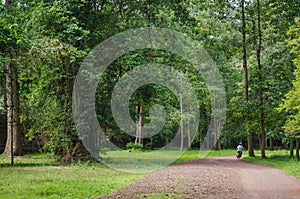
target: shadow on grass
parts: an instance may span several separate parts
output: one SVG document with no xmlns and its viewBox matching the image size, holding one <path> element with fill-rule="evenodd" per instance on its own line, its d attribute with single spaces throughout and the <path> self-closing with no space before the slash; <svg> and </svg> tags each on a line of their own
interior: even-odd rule
<svg viewBox="0 0 300 199">
<path fill-rule="evenodd" d="M 60 163 L 53 159 L 53 155 L 50 153 L 37 153 L 35 154 L 26 154 L 22 156 L 15 156 L 14 159 L 14 165 L 12 166 L 11 163 L 11 157 L 6 155 L 0 155 L 0 168 L 9 167 L 35 167 L 52 166 L 62 166 L 64 165 Z"/>
<path fill-rule="evenodd" d="M 67 164 L 57 163 L 16 163 L 12 166 L 11 163 L 0 163 L 0 168 L 8 167 L 38 167 L 53 166 L 68 166 Z"/>
<path fill-rule="evenodd" d="M 46 156 L 48 157 L 42 156 L 43 157 L 31 156 L 20 156 L 15 159 L 14 165 L 11 165 L 10 157 L 6 156 L 0 155 L 0 168 L 9 168 L 28 167 L 70 167 L 74 166 L 79 167 L 105 167 L 102 163 L 96 162 L 80 162 L 74 163 L 76 162 L 64 163 L 60 162 L 56 160 L 51 156 Z"/>
<path fill-rule="evenodd" d="M 256 162 L 263 161 L 272 161 L 277 162 L 277 161 L 281 162 L 296 161 L 300 161 L 295 157 L 291 158 L 287 155 L 272 155 L 265 158 L 261 158 L 260 156 L 253 157 L 249 157 L 249 156 L 243 158 L 243 160 L 250 161 L 258 161 Z"/>
</svg>

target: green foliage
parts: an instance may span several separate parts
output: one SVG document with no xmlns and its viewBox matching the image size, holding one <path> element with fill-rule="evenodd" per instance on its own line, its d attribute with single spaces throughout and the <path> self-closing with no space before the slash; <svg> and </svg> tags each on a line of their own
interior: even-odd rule
<svg viewBox="0 0 300 199">
<path fill-rule="evenodd" d="M 136 143 L 130 142 L 126 144 L 126 149 L 129 150 L 142 150 L 143 148 L 143 144 Z"/>
<path fill-rule="evenodd" d="M 16 64 L 19 72 L 19 88 L 22 128 L 27 140 L 32 140 L 44 137 L 51 138 L 43 150 L 54 152 L 61 158 L 72 153 L 79 140 L 72 118 L 72 87 L 80 64 L 85 56 L 102 41 L 116 34 L 129 29 L 152 26 L 168 28 L 182 32 L 200 42 L 214 60 L 223 77 L 227 94 L 227 120 L 221 135 L 222 146 L 227 148 L 235 146 L 238 141 L 247 139 L 245 131 L 258 132 L 258 84 L 256 64 L 256 3 L 249 1 L 246 6 L 247 30 L 247 47 L 249 68 L 250 98 L 247 104 L 242 98 L 243 86 L 240 23 L 240 9 L 236 1 L 216 1 L 210 2 L 201 0 L 185 1 L 181 0 L 171 1 L 100 1 L 17 1 L 7 11 L 4 5 L 0 4 L 0 102 L 2 107 L 3 101 L 5 72 L 4 67 L 9 55 Z M 266 130 L 268 137 L 278 140 L 283 139 L 282 127 L 285 123 L 285 131 L 295 134 L 300 127 L 298 112 L 299 99 L 297 91 L 299 56 L 299 27 L 292 20 L 300 12 L 298 2 L 284 2 L 277 0 L 269 0 L 262 3 L 262 27 L 263 39 L 262 59 L 264 79 Z M 115 84 L 121 77 L 136 66 L 150 62 L 166 64 L 183 73 L 189 80 L 191 85 L 195 88 L 200 109 L 200 117 L 199 128 L 192 146 L 199 146 L 207 130 L 211 116 L 211 100 L 205 83 L 192 66 L 180 57 L 169 52 L 165 52 L 155 49 L 142 49 L 127 54 L 114 61 L 99 81 L 96 96 L 96 112 L 100 125 L 109 138 L 117 145 L 124 148 L 128 142 L 133 142 L 134 138 L 126 134 L 115 124 L 111 111 L 110 97 Z M 130 113 L 134 121 L 137 114 L 135 108 L 137 104 L 142 104 L 144 124 L 151 122 L 148 113 L 151 106 L 158 103 L 164 106 L 168 114 L 168 120 L 160 133 L 144 141 L 145 148 L 160 148 L 170 141 L 178 130 L 180 119 L 178 98 L 169 90 L 160 85 L 146 85 L 136 91 L 130 100 Z M 291 93 L 286 95 L 285 108 L 287 112 L 283 111 L 279 113 L 274 109 L 280 105 L 285 94 L 292 86 L 294 66 L 296 78 Z M 287 46 L 286 37 L 290 38 Z M 190 115 L 183 115 L 185 120 Z M 290 32 L 285 33 L 290 26 Z M 289 53 L 291 47 L 293 55 Z"/>
<path fill-rule="evenodd" d="M 300 37 L 300 18 L 296 18 L 295 20 L 296 24 L 290 27 L 290 28 L 287 34 L 290 38 L 289 37 L 288 43 L 292 48 L 291 53 L 293 53 L 295 57 L 293 61 L 295 68 L 294 74 L 295 76 L 295 80 L 293 80 L 293 86 L 291 90 L 285 95 L 284 103 L 280 105 L 279 109 L 277 110 L 281 111 L 285 110 L 285 111 L 290 113 L 290 115 L 286 121 L 284 127 L 285 132 L 289 136 L 293 136 L 300 137 L 300 100 L 299 102 L 300 96 L 300 49 L 299 51 L 300 43 L 299 45 Z"/>
</svg>

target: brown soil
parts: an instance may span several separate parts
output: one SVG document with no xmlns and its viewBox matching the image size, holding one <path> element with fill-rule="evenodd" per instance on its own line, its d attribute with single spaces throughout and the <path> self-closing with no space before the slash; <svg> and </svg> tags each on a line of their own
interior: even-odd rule
<svg viewBox="0 0 300 199">
<path fill-rule="evenodd" d="M 300 198 L 300 181 L 293 177 L 289 176 L 274 168 L 263 166 L 238 160 L 232 157 L 223 157 L 225 158 L 204 159 L 176 164 L 156 172 L 150 174 L 143 179 L 128 186 L 111 196 L 102 198 L 108 199 L 117 198 L 123 199 L 132 198 L 147 198 L 152 195 L 153 196 L 168 198 L 188 198 L 192 199 L 203 198 L 226 198 L 230 199 L 237 198 L 262 198 L 269 199 L 281 198 L 285 199 Z"/>
</svg>

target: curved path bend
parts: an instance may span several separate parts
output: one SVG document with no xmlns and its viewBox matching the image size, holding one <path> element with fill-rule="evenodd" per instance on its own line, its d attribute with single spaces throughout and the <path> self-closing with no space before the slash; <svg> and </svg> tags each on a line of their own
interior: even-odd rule
<svg viewBox="0 0 300 199">
<path fill-rule="evenodd" d="M 146 198 L 152 195 L 162 194 L 155 198 L 164 196 L 164 198 L 188 198 L 192 199 L 205 198 L 226 198 L 230 199 L 237 198 L 243 198 L 250 199 L 254 198 L 265 199 L 300 199 L 300 180 L 285 174 L 279 170 L 269 167 L 243 161 L 238 160 L 233 157 L 221 157 L 223 158 L 204 159 L 175 164 L 156 172 L 149 174 L 145 178 L 126 187 L 111 196 L 103 198 L 119 198 L 123 199 L 130 198 Z"/>
</svg>

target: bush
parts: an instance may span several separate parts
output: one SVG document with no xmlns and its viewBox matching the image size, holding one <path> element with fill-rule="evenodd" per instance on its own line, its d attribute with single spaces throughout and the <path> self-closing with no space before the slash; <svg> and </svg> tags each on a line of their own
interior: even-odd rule
<svg viewBox="0 0 300 199">
<path fill-rule="evenodd" d="M 133 150 L 142 150 L 143 148 L 143 144 L 136 143 L 136 144 L 132 142 L 130 142 L 126 144 L 126 149 Z"/>
</svg>

